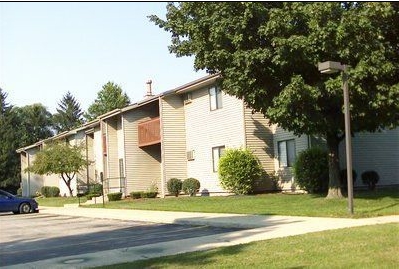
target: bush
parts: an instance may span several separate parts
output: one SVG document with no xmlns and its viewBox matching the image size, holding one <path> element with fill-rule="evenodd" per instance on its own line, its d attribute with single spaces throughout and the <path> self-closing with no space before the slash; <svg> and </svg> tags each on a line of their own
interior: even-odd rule
<svg viewBox="0 0 399 269">
<path fill-rule="evenodd" d="M 256 157 L 250 150 L 246 149 L 227 149 L 224 155 L 220 158 L 219 163 L 219 176 L 221 183 L 222 187 L 237 194 L 248 194 L 253 192 L 254 188 L 254 183 L 260 179 L 262 175 L 263 171 L 258 159 Z"/>
<path fill-rule="evenodd" d="M 141 192 L 141 198 L 156 198 L 158 193 L 159 192 L 144 191 L 146 192 Z"/>
<path fill-rule="evenodd" d="M 130 193 L 130 197 L 133 199 L 138 199 L 142 197 L 142 195 L 143 191 L 135 191 Z"/>
<path fill-rule="evenodd" d="M 320 148 L 314 147 L 303 151 L 298 155 L 296 160 L 294 164 L 293 170 L 295 178 L 295 181 L 299 187 L 311 193 L 322 193 L 328 190 L 328 157 L 327 152 Z"/>
<path fill-rule="evenodd" d="M 368 187 L 370 190 L 374 190 L 376 185 L 377 184 L 379 180 L 379 176 L 377 172 L 372 170 L 370 171 L 366 171 L 362 173 L 361 177 L 364 184 L 368 185 Z"/>
<path fill-rule="evenodd" d="M 167 188 L 169 193 L 177 197 L 182 189 L 182 181 L 179 179 L 175 178 L 171 178 L 167 183 Z"/>
<path fill-rule="evenodd" d="M 121 200 L 122 196 L 122 193 L 121 192 L 117 192 L 115 193 L 111 193 L 107 194 L 109 202 L 110 201 L 117 201 Z"/>
<path fill-rule="evenodd" d="M 22 188 L 18 188 L 17 191 L 17 196 L 22 196 Z"/>
<path fill-rule="evenodd" d="M 43 186 L 41 189 L 41 193 L 44 197 L 48 198 L 49 197 L 58 197 L 60 193 L 60 189 L 58 187 L 54 186 Z"/>
<path fill-rule="evenodd" d="M 86 198 L 89 200 L 93 198 L 94 197 L 98 197 L 102 195 L 103 188 L 102 184 L 98 183 L 96 183 L 94 184 L 89 186 L 89 191 L 86 195 Z"/>
<path fill-rule="evenodd" d="M 198 192 L 200 188 L 200 183 L 197 179 L 193 178 L 188 178 L 184 180 L 182 184 L 182 189 L 185 193 L 190 195 L 191 196 L 195 196 L 196 192 Z"/>
<path fill-rule="evenodd" d="M 341 188 L 346 189 L 347 189 L 347 169 L 344 169 L 340 171 L 340 178 Z M 352 170 L 352 175 L 353 183 L 352 181 L 353 185 L 355 183 L 357 178 L 357 174 L 355 170 Z"/>
<path fill-rule="evenodd" d="M 148 198 L 156 198 L 158 194 L 158 192 L 152 191 L 135 191 L 130 193 L 130 197 L 133 199 Z"/>
</svg>

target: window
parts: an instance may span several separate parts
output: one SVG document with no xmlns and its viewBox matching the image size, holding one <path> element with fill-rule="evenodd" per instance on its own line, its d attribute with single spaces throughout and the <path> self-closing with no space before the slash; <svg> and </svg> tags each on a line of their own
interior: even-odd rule
<svg viewBox="0 0 399 269">
<path fill-rule="evenodd" d="M 295 141 L 296 140 L 292 139 L 291 140 L 287 140 L 278 142 L 278 151 L 279 167 L 292 167 L 295 160 L 296 155 L 295 152 Z"/>
<path fill-rule="evenodd" d="M 218 170 L 218 166 L 220 157 L 224 154 L 225 148 L 225 146 L 218 146 L 220 147 L 216 147 L 212 148 L 212 154 L 213 168 L 213 172 L 217 172 Z"/>
<path fill-rule="evenodd" d="M 189 161 L 191 161 L 195 159 L 195 151 L 193 150 L 189 151 L 186 152 L 188 162 Z"/>
<path fill-rule="evenodd" d="M 222 91 L 217 87 L 215 86 L 209 89 L 210 103 L 210 111 L 222 108 Z"/>
<path fill-rule="evenodd" d="M 107 138 L 105 133 L 104 132 L 102 139 L 103 151 L 103 155 L 106 156 L 107 154 Z"/>
<path fill-rule="evenodd" d="M 184 95 L 183 99 L 184 101 L 185 106 L 186 104 L 190 104 L 192 101 L 192 93 L 190 92 L 185 94 Z"/>
</svg>

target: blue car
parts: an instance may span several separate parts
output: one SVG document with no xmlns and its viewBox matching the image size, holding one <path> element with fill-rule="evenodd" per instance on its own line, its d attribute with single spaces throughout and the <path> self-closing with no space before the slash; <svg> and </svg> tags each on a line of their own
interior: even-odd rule
<svg viewBox="0 0 399 269">
<path fill-rule="evenodd" d="M 12 212 L 15 214 L 19 214 L 19 213 L 23 214 L 30 213 L 39 213 L 38 204 L 34 199 L 25 197 L 19 197 L 2 190 L 0 190 L 0 212 Z"/>
</svg>

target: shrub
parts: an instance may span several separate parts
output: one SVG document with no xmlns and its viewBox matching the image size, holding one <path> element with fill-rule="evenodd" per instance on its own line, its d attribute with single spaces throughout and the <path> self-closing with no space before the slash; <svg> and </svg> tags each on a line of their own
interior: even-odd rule
<svg viewBox="0 0 399 269">
<path fill-rule="evenodd" d="M 179 194 L 182 188 L 182 181 L 179 179 L 175 178 L 171 178 L 167 183 L 167 188 L 170 194 L 174 195 L 174 196 L 178 197 Z"/>
<path fill-rule="evenodd" d="M 227 149 L 224 155 L 220 158 L 219 163 L 219 170 L 218 172 L 222 187 L 237 194 L 248 194 L 253 192 L 254 188 L 254 182 L 260 179 L 262 175 L 263 171 L 259 161 L 253 153 L 247 149 Z"/>
<path fill-rule="evenodd" d="M 198 192 L 200 188 L 200 183 L 197 179 L 193 178 L 188 178 L 184 180 L 182 184 L 182 189 L 185 193 L 190 195 L 191 196 L 195 196 L 196 192 Z"/>
<path fill-rule="evenodd" d="M 111 193 L 107 194 L 109 202 L 110 201 L 117 201 L 121 200 L 122 196 L 122 193 L 121 192 L 117 192 L 115 193 Z"/>
<path fill-rule="evenodd" d="M 340 171 L 340 179 L 341 187 L 345 189 L 347 189 L 347 169 L 344 169 Z M 357 178 L 357 174 L 355 170 L 352 170 L 352 174 L 353 184 L 355 183 Z"/>
<path fill-rule="evenodd" d="M 303 151 L 298 155 L 293 167 L 293 170 L 296 184 L 301 188 L 311 193 L 321 193 L 327 191 L 328 187 L 328 157 L 327 152 L 320 148 L 314 147 Z"/>
<path fill-rule="evenodd" d="M 144 191 L 146 192 L 141 192 L 141 198 L 156 198 L 158 193 L 159 192 Z"/>
<path fill-rule="evenodd" d="M 17 191 L 17 196 L 22 196 L 22 188 L 18 188 Z"/>
<path fill-rule="evenodd" d="M 135 191 L 130 193 L 130 197 L 133 199 L 138 199 L 142 197 L 142 195 L 143 191 Z"/>
<path fill-rule="evenodd" d="M 102 184 L 98 183 L 92 184 L 94 185 L 89 186 L 89 190 L 88 194 L 86 194 L 87 199 L 92 199 L 94 197 L 98 197 L 102 195 L 103 188 Z"/>
<path fill-rule="evenodd" d="M 376 185 L 377 184 L 379 180 L 379 176 L 377 172 L 372 170 L 370 171 L 366 171 L 362 173 L 361 177 L 364 184 L 368 185 L 368 187 L 370 190 L 374 190 Z"/>
<path fill-rule="evenodd" d="M 49 197 L 58 197 L 60 193 L 60 189 L 58 187 L 54 186 L 43 186 L 41 189 L 41 193 L 44 197 L 48 198 Z"/>
</svg>

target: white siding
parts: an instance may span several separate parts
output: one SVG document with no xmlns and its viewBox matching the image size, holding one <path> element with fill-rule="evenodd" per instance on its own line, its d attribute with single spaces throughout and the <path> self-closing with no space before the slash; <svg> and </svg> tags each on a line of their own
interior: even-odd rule
<svg viewBox="0 0 399 269">
<path fill-rule="evenodd" d="M 399 184 L 399 128 L 392 130 L 385 130 L 379 133 L 356 133 L 352 140 L 352 164 L 353 168 L 357 173 L 357 178 L 354 186 L 364 186 L 361 179 L 361 175 L 364 171 L 373 170 L 379 174 L 381 180 L 377 183 L 377 187 L 380 185 L 388 185 Z M 340 168 L 346 168 L 346 161 L 345 140 L 343 140 L 340 145 Z"/>
<path fill-rule="evenodd" d="M 234 97 L 224 94 L 222 98 L 223 108 L 210 111 L 210 104 L 208 88 L 204 88 L 192 92 L 192 102 L 185 105 L 185 117 L 186 141 L 187 151 L 195 150 L 195 159 L 187 162 L 187 171 L 188 177 L 193 177 L 198 179 L 201 184 L 201 190 L 206 189 L 210 192 L 226 192 L 220 185 L 217 172 L 213 172 L 212 159 L 212 147 L 224 146 L 227 148 L 236 148 L 245 146 L 244 119 L 244 109 L 243 102 Z"/>
</svg>

